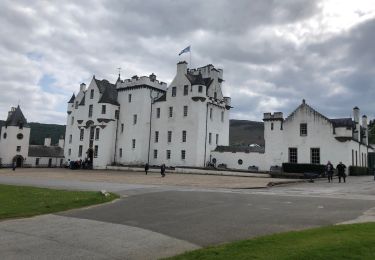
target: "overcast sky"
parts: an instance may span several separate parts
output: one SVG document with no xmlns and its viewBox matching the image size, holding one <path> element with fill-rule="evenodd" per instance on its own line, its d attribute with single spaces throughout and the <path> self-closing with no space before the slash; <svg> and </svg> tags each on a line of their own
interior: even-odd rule
<svg viewBox="0 0 375 260">
<path fill-rule="evenodd" d="M 26 1 L 1 0 L 0 5 L 0 119 L 5 119 L 9 108 L 19 103 L 28 121 L 65 124 L 67 102 L 73 92 L 77 93 L 81 82 L 89 83 L 94 73 L 97 78 L 105 78 L 112 82 L 116 80 L 118 67 L 122 67 L 122 78 L 155 73 L 159 79 L 169 84 L 175 75 L 177 62 L 184 59 L 189 62 L 189 54 L 178 56 L 179 51 L 191 44 L 192 63 L 188 66 L 199 67 L 210 63 L 224 70 L 224 94 L 232 97 L 231 119 L 262 120 L 263 112 L 282 111 L 286 115 L 293 111 L 305 97 L 307 103 L 328 117 L 349 117 L 353 107 L 357 106 L 372 119 L 375 113 L 375 0 L 338 0 L 316 1 L 288 0 L 246 0 L 240 1 L 206 0 L 192 1 L 154 0 L 150 1 L 98 0 L 76 1 Z"/>
</svg>

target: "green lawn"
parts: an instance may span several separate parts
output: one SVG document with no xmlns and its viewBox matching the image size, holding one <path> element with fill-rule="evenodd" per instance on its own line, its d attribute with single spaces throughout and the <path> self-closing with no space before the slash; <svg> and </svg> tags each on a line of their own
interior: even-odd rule
<svg viewBox="0 0 375 260">
<path fill-rule="evenodd" d="M 201 249 L 170 258 L 171 259 L 278 259 L 330 259 L 375 259 L 375 223 L 332 226 L 307 230 L 304 231 L 283 233 L 261 237 L 249 240 L 240 241 L 209 248 Z"/>
<path fill-rule="evenodd" d="M 107 197 L 103 196 L 100 192 L 92 192 L 74 191 L 58 190 L 42 188 L 26 187 L 22 186 L 0 185 L 0 219 L 23 217 L 28 217 L 36 215 L 50 213 L 97 204 L 111 201 L 119 197 L 115 194 L 111 194 Z"/>
</svg>

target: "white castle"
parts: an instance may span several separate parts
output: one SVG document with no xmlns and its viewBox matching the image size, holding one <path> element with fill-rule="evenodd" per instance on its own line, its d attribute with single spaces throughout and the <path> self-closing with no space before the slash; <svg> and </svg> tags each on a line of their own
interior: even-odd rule
<svg viewBox="0 0 375 260">
<path fill-rule="evenodd" d="M 120 80 L 120 74 L 116 83 L 112 84 L 106 80 L 98 80 L 94 76 L 88 87 L 82 82 L 78 96 L 73 95 L 68 103 L 64 154 L 66 160 L 74 161 L 79 160 L 87 160 L 96 169 L 104 168 L 108 165 L 139 165 L 147 163 L 154 165 L 204 167 L 209 160 L 210 154 L 218 145 L 225 146 L 229 145 L 229 111 L 231 107 L 231 99 L 222 95 L 223 70 L 210 65 L 194 69 L 188 69 L 186 61 L 177 63 L 177 73 L 169 87 L 164 83 L 157 80 L 154 74 L 142 77 L 134 76 L 130 79 Z"/>
</svg>

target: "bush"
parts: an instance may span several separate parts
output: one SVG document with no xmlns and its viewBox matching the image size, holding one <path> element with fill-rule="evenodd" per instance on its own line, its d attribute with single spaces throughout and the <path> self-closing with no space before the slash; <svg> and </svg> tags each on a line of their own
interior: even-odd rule
<svg viewBox="0 0 375 260">
<path fill-rule="evenodd" d="M 325 171 L 325 165 L 313 164 L 303 164 L 287 163 L 283 163 L 282 166 L 284 172 L 293 173 L 314 173 L 323 174 Z"/>
<path fill-rule="evenodd" d="M 366 167 L 353 166 L 349 166 L 349 175 L 352 176 L 356 176 L 371 175 L 374 173 L 372 172 Z"/>
</svg>

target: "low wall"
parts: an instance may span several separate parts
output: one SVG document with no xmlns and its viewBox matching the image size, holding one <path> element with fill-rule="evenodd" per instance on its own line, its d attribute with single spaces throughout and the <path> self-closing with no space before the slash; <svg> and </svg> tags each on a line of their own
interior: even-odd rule
<svg viewBox="0 0 375 260">
<path fill-rule="evenodd" d="M 211 175 L 232 176 L 255 177 L 260 177 L 267 178 L 271 177 L 269 174 L 265 173 L 256 173 L 241 171 L 219 170 L 204 169 L 190 168 L 183 168 L 175 167 L 174 170 L 166 168 L 166 172 L 169 173 L 194 174 L 207 175 Z M 109 170 L 127 171 L 144 172 L 144 169 L 139 167 L 121 166 L 107 166 L 106 169 Z M 160 173 L 160 169 L 156 168 L 151 168 L 150 167 L 149 172 L 155 172 Z"/>
<path fill-rule="evenodd" d="M 211 154 L 211 160 L 216 159 L 216 165 L 222 164 L 226 164 L 227 168 L 236 169 L 247 170 L 249 166 L 254 166 L 258 167 L 260 171 L 270 171 L 270 165 L 266 164 L 265 153 L 249 152 L 251 153 L 239 152 L 224 152 L 212 151 Z M 240 159 L 243 162 L 240 165 Z"/>
</svg>

